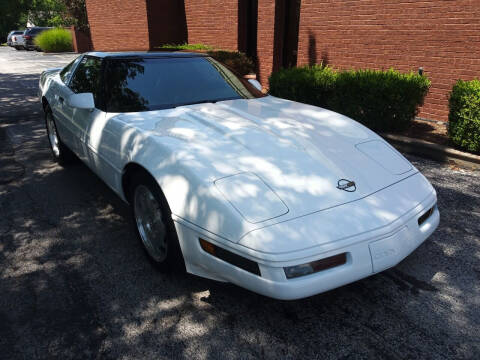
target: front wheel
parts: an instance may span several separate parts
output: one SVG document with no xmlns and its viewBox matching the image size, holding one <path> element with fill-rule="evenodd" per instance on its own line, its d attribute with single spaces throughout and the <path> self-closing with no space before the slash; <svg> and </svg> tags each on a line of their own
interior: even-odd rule
<svg viewBox="0 0 480 360">
<path fill-rule="evenodd" d="M 74 156 L 70 149 L 64 145 L 59 136 L 58 132 L 52 112 L 48 106 L 45 112 L 45 117 L 47 133 L 48 138 L 52 155 L 54 160 L 61 165 L 64 166 L 73 161 Z"/>
<path fill-rule="evenodd" d="M 141 241 L 150 259 L 160 270 L 165 271 L 179 270 L 184 272 L 184 263 L 174 225 L 171 217 L 171 213 L 166 200 L 158 185 L 154 179 L 146 174 L 141 173 L 137 173 L 134 177 L 129 191 L 131 208 L 137 235 Z"/>
</svg>

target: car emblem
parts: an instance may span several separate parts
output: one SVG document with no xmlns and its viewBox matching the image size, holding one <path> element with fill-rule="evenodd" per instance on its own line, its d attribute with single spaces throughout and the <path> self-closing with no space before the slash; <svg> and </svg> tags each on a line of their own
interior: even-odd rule
<svg viewBox="0 0 480 360">
<path fill-rule="evenodd" d="M 352 192 L 356 191 L 356 185 L 354 181 L 352 181 L 345 179 L 340 179 L 338 182 L 337 188 L 348 192 Z"/>
</svg>

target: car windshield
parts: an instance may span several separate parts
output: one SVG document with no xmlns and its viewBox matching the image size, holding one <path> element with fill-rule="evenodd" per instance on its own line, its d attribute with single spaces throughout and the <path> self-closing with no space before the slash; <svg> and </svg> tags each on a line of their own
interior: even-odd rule
<svg viewBox="0 0 480 360">
<path fill-rule="evenodd" d="M 152 58 L 108 59 L 105 77 L 106 87 L 106 107 L 108 112 L 132 112 L 165 109 L 185 105 L 236 99 L 248 99 L 260 97 L 264 95 L 244 79 L 236 75 L 223 65 L 211 58 L 207 57 L 160 57 Z"/>
</svg>

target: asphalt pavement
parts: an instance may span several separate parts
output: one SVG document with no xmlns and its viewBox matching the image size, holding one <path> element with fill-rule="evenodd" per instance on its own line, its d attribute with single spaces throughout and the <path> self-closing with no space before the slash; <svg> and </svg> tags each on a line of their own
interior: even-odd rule
<svg viewBox="0 0 480 360">
<path fill-rule="evenodd" d="M 39 73 L 46 68 L 66 65 L 75 55 L 45 55 L 0 47 L 0 359 L 174 359 L 259 359 L 339 359 L 479 359 L 480 352 L 480 174 L 416 157 L 408 157 L 428 178 L 437 190 L 441 221 L 439 228 L 425 243 L 395 268 L 347 286 L 309 298 L 290 302 L 273 300 L 230 285 L 181 274 L 167 275 L 160 273 L 148 262 L 140 244 L 135 238 L 128 207 L 81 162 L 63 169 L 52 162 L 40 107 L 36 95 Z"/>
</svg>

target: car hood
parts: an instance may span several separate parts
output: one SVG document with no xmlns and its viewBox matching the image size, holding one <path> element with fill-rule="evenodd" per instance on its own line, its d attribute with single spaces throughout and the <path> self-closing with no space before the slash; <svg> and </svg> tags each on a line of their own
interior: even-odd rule
<svg viewBox="0 0 480 360">
<path fill-rule="evenodd" d="M 141 128 L 184 156 L 184 163 L 206 182 L 212 185 L 214 194 L 229 202 L 247 223 L 257 224 L 294 218 L 357 200 L 378 191 L 411 175 L 417 171 L 407 160 L 377 135 L 360 124 L 335 112 L 303 104 L 268 96 L 263 98 L 250 100 L 236 100 L 185 106 L 174 109 L 121 115 Z M 342 190 L 337 187 L 350 181 L 356 184 Z"/>
</svg>

